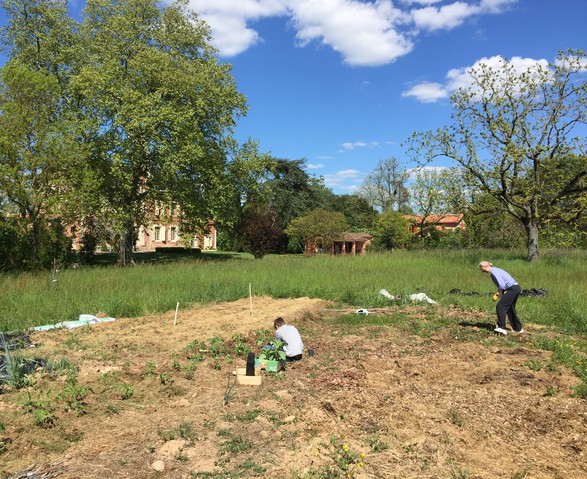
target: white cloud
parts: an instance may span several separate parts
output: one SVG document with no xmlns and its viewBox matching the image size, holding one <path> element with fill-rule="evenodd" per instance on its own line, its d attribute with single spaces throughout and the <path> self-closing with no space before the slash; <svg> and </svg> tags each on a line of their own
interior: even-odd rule
<svg viewBox="0 0 587 479">
<path fill-rule="evenodd" d="M 309 164 L 305 167 L 308 169 L 320 169 L 324 168 L 324 164 L 319 163 L 317 164 Z"/>
<path fill-rule="evenodd" d="M 356 189 L 358 183 L 362 181 L 364 174 L 354 169 L 344 169 L 346 170 L 341 170 L 333 174 L 327 174 L 323 176 L 325 185 L 329 188 L 340 190 L 352 191 Z"/>
<path fill-rule="evenodd" d="M 508 6 L 518 1 L 516 0 L 481 0 L 480 3 L 459 1 L 437 7 L 435 6 L 429 6 L 413 10 L 411 14 L 416 27 L 431 31 L 442 30 L 449 30 L 457 27 L 473 16 L 485 14 L 496 14 L 501 13 L 506 10 Z"/>
<path fill-rule="evenodd" d="M 448 91 L 442 84 L 430 82 L 422 82 L 401 93 L 403 97 L 414 97 L 418 100 L 424 103 L 431 103 L 444 98 L 448 97 Z"/>
<path fill-rule="evenodd" d="M 484 65 L 491 68 L 496 77 L 503 75 L 505 85 L 507 82 L 504 72 L 508 69 L 512 70 L 509 74 L 520 75 L 538 67 L 544 68 L 548 68 L 548 61 L 544 59 L 537 60 L 530 58 L 513 57 L 507 60 L 500 56 L 494 56 L 489 58 L 482 58 L 476 61 L 473 65 L 465 67 L 451 69 L 446 74 L 444 83 L 424 82 L 418 83 L 402 93 L 403 97 L 413 97 L 419 101 L 425 103 L 435 102 L 441 99 L 446 98 L 459 89 L 465 89 L 473 86 L 474 83 L 470 71 L 479 69 Z"/>
<path fill-rule="evenodd" d="M 414 39 L 419 30 L 435 30 L 455 28 L 473 15 L 501 13 L 508 5 L 519 0 L 464 0 L 438 6 L 439 0 L 404 0 L 400 3 L 388 0 L 189 0 L 189 6 L 211 26 L 214 45 L 218 48 L 220 55 L 230 57 L 243 52 L 264 40 L 254 28 L 253 23 L 265 18 L 285 17 L 294 29 L 298 46 L 303 47 L 316 43 L 326 46 L 340 53 L 345 64 L 352 66 L 378 66 L 388 64 L 409 53 L 414 47 Z M 162 0 L 168 4 L 173 0 Z"/>
<path fill-rule="evenodd" d="M 360 148 L 374 148 L 380 145 L 377 141 L 373 141 L 369 143 L 368 143 L 361 141 L 358 141 L 354 142 L 346 142 L 341 145 L 343 149 L 339 151 L 347 151 L 354 150 Z"/>
</svg>

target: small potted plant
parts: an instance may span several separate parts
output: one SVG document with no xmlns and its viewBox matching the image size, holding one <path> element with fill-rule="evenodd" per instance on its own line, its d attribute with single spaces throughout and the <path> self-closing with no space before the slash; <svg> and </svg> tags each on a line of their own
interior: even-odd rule
<svg viewBox="0 0 587 479">
<path fill-rule="evenodd" d="M 274 339 L 273 339 L 262 349 L 259 355 L 258 364 L 255 365 L 264 368 L 266 372 L 277 372 L 285 368 L 286 355 L 282 347 L 287 343 Z"/>
</svg>

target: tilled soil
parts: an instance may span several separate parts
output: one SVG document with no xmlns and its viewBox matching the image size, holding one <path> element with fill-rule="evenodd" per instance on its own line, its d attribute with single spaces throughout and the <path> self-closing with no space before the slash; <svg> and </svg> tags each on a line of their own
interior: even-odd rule
<svg viewBox="0 0 587 479">
<path fill-rule="evenodd" d="M 484 314 L 439 309 L 438 313 L 455 319 L 449 327 L 418 335 L 393 324 L 393 310 L 379 325 L 362 327 L 333 322 L 326 303 L 321 300 L 254 298 L 252 308 L 249 300 L 203 306 L 180 312 L 174 327 L 175 310 L 164 315 L 127 319 L 76 329 L 33 333 L 35 349 L 26 350 L 26 356 L 67 360 L 80 366 L 74 389 L 91 388 L 76 404 L 67 393 L 67 376 L 38 371 L 35 376 L 36 384 L 26 389 L 4 389 L 0 397 L 0 451 L 0 477 L 42 477 L 43 471 L 64 479 L 95 478 L 321 478 L 333 477 L 386 478 L 539 478 L 581 479 L 587 476 L 587 403 L 572 394 L 581 380 L 563 366 L 554 366 L 549 353 L 529 347 L 534 334 L 552 334 L 525 323 L 526 335 L 497 338 L 491 334 L 492 318 Z M 289 364 L 279 374 L 266 374 L 260 386 L 233 385 L 236 366 L 243 366 L 246 355 L 225 354 L 214 360 L 209 349 L 201 351 L 192 343 L 222 336 L 233 347 L 241 336 L 252 345 L 259 330 L 272 330 L 272 322 L 278 315 L 297 326 L 314 356 Z M 33 410 L 40 404 L 53 415 L 51 427 L 36 427 Z M 425 320 L 418 307 L 410 306 L 394 312 L 413 315 L 414 325 Z M 204 360 L 194 363 L 197 354 Z"/>
</svg>

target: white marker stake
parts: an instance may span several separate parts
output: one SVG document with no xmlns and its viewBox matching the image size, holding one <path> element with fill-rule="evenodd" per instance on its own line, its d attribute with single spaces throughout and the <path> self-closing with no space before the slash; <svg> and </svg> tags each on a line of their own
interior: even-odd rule
<svg viewBox="0 0 587 479">
<path fill-rule="evenodd" d="M 178 310 L 179 306 L 179 301 L 176 306 L 176 310 L 175 314 L 174 321 L 173 325 L 175 326 L 177 321 Z"/>
<path fill-rule="evenodd" d="M 253 316 L 252 301 L 252 294 L 251 283 L 249 283 L 249 289 L 250 307 L 250 315 Z"/>
</svg>

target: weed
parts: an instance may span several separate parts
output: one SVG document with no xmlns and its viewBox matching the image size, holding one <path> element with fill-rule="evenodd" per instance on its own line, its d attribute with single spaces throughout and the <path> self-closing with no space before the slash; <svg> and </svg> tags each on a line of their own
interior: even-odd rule
<svg viewBox="0 0 587 479">
<path fill-rule="evenodd" d="M 364 454 L 352 450 L 349 445 L 346 438 L 342 440 L 335 436 L 331 436 L 329 445 L 324 445 L 323 453 L 327 462 L 316 469 L 311 469 L 302 476 L 305 479 L 332 479 L 353 478 L 358 477 L 364 464 L 363 463 Z M 321 451 L 317 450 L 314 455 L 320 456 Z"/>
<path fill-rule="evenodd" d="M 175 459 L 179 461 L 184 463 L 189 461 L 189 457 L 185 454 L 181 453 L 178 453 L 175 457 Z"/>
<path fill-rule="evenodd" d="M 155 375 L 156 373 L 157 366 L 154 362 L 151 362 L 147 363 L 145 371 L 141 374 L 141 377 L 144 378 Z"/>
<path fill-rule="evenodd" d="M 463 427 L 465 423 L 465 420 L 462 414 L 456 408 L 452 407 L 451 407 L 448 412 L 448 418 L 451 423 L 459 427 Z"/>
<path fill-rule="evenodd" d="M 529 476 L 530 467 L 526 467 L 523 471 L 520 471 L 516 472 L 513 474 L 511 479 L 527 479 Z"/>
<path fill-rule="evenodd" d="M 534 359 L 530 359 L 524 363 L 524 365 L 533 371 L 539 371 L 544 367 L 541 361 L 539 360 Z"/>
<path fill-rule="evenodd" d="M 162 440 L 165 442 L 180 438 L 185 439 L 191 446 L 197 439 L 197 435 L 193 429 L 193 425 L 189 422 L 182 422 L 176 427 L 168 430 L 160 429 L 157 431 Z"/>
<path fill-rule="evenodd" d="M 373 435 L 373 436 L 368 437 L 366 441 L 367 445 L 371 448 L 371 452 L 376 453 L 382 452 L 389 449 L 389 445 L 385 442 L 381 441 L 377 436 Z"/>
<path fill-rule="evenodd" d="M 222 444 L 219 453 L 220 456 L 228 454 L 237 454 L 248 451 L 252 449 L 254 445 L 251 441 L 246 440 L 239 436 L 235 437 L 232 437 L 227 441 Z"/>
<path fill-rule="evenodd" d="M 185 378 L 189 380 L 193 379 L 197 366 L 195 362 L 191 361 L 190 362 L 183 366 L 182 369 Z"/>
<path fill-rule="evenodd" d="M 62 357 L 59 359 L 52 359 L 47 362 L 44 367 L 47 372 L 54 378 L 61 376 L 68 373 L 69 371 L 73 371 L 78 372 L 79 368 L 76 364 L 71 362 L 66 357 Z"/>
<path fill-rule="evenodd" d="M 74 411 L 77 416 L 80 416 L 86 413 L 85 409 L 86 405 L 85 400 L 89 393 L 93 393 L 92 387 L 80 386 L 78 382 L 77 374 L 69 373 L 66 380 L 66 387 L 58 394 L 57 398 L 61 400 L 65 403 L 65 411 Z"/>
<path fill-rule="evenodd" d="M 223 406 L 226 406 L 234 397 L 236 393 L 235 389 L 234 391 L 234 387 L 236 384 L 236 378 L 235 376 L 233 381 L 231 377 L 229 374 L 228 379 L 227 386 L 224 392 L 223 397 Z"/>
<path fill-rule="evenodd" d="M 120 395 L 122 400 L 126 400 L 131 398 L 134 394 L 134 390 L 132 386 L 124 381 L 121 380 L 121 381 L 118 387 L 120 390 Z"/>
<path fill-rule="evenodd" d="M 560 391 L 558 388 L 554 387 L 550 386 L 552 387 L 548 387 L 546 391 L 545 396 L 552 397 L 557 395 Z"/>
<path fill-rule="evenodd" d="M 173 384 L 174 380 L 172 375 L 173 374 L 165 372 L 161 372 L 159 376 L 159 380 L 161 384 L 166 386 L 169 385 Z"/>
<path fill-rule="evenodd" d="M 179 436 L 187 441 L 192 444 L 197 440 L 197 436 L 195 432 L 191 423 L 187 422 L 182 422 L 178 428 Z"/>
<path fill-rule="evenodd" d="M 581 399 L 586 400 L 587 400 L 587 383 L 583 382 L 583 383 L 576 387 L 575 390 L 574 396 Z"/>
<path fill-rule="evenodd" d="M 54 407 L 50 395 L 50 391 L 47 391 L 44 398 L 42 397 L 44 392 L 40 391 L 37 398 L 33 399 L 27 390 L 27 398 L 23 401 L 23 407 L 27 413 L 32 413 L 35 425 L 42 428 L 52 428 L 55 424 Z"/>
<path fill-rule="evenodd" d="M 147 452 L 152 454 L 153 453 L 157 450 L 156 449 L 154 445 L 150 444 L 149 443 L 146 447 Z"/>
<path fill-rule="evenodd" d="M 63 343 L 68 349 L 75 350 L 84 350 L 88 348 L 88 346 L 82 342 L 82 340 L 78 337 L 74 335 L 70 335 L 68 338 L 63 341 Z"/>
<path fill-rule="evenodd" d="M 182 369 L 178 358 L 176 354 L 172 355 L 172 369 L 174 369 L 175 371 L 179 371 Z"/>
<path fill-rule="evenodd" d="M 470 476 L 468 469 L 462 469 L 459 465 L 455 468 L 451 469 L 451 479 L 468 479 Z"/>
</svg>

